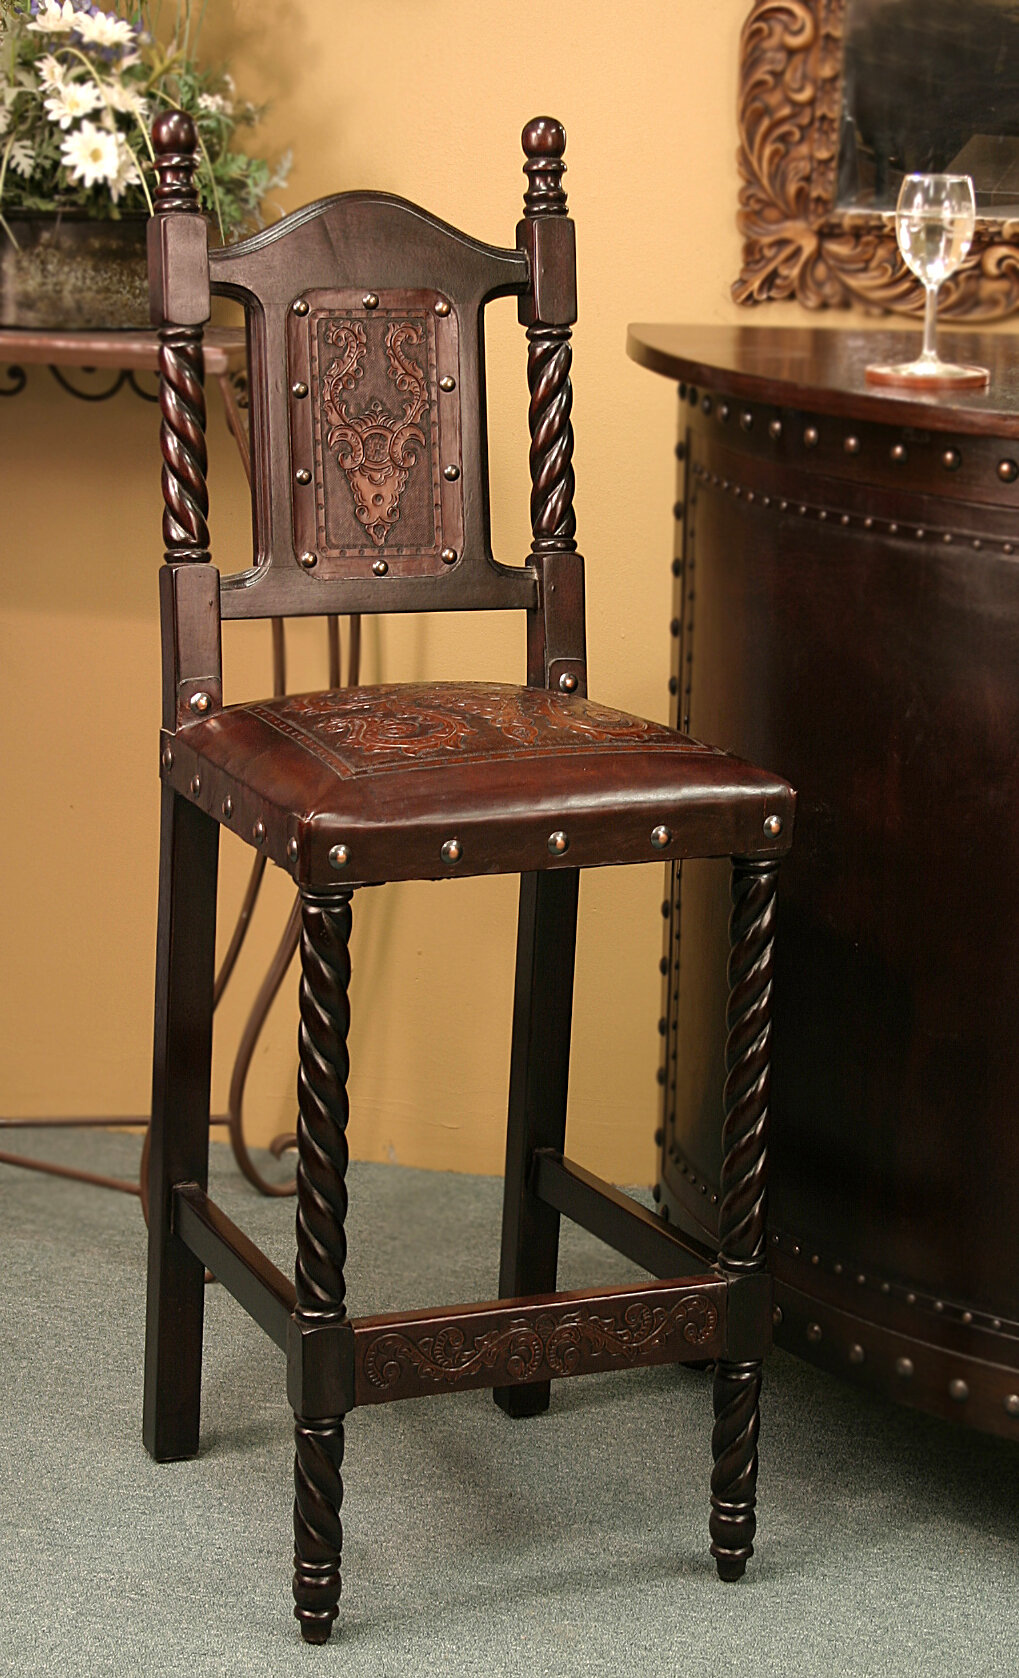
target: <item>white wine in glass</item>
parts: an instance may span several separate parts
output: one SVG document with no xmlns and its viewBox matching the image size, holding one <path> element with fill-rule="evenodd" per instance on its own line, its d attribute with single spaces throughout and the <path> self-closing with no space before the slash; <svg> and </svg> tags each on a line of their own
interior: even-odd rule
<svg viewBox="0 0 1019 1678">
<path fill-rule="evenodd" d="M 904 262 L 925 287 L 925 315 L 923 345 L 919 358 L 908 363 L 868 365 L 865 376 L 872 383 L 930 389 L 986 385 L 989 375 L 985 368 L 943 362 L 938 356 L 935 345 L 937 295 L 940 285 L 961 265 L 969 250 L 975 227 L 975 196 L 970 176 L 918 174 L 905 177 L 900 190 L 896 212 L 896 237 Z"/>
</svg>

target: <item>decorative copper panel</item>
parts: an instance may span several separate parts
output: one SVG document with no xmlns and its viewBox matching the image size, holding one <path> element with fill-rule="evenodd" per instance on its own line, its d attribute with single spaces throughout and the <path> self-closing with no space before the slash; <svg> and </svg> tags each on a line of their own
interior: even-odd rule
<svg viewBox="0 0 1019 1678">
<path fill-rule="evenodd" d="M 357 1405 L 472 1388 L 543 1381 L 602 1370 L 706 1359 L 720 1352 L 719 1305 L 723 1300 L 725 1284 L 712 1277 L 681 1282 L 560 1297 L 355 1321 L 355 1392 Z"/>
<path fill-rule="evenodd" d="M 658 749 L 671 753 L 691 752 L 718 757 L 716 750 L 680 736 L 669 729 L 574 696 L 566 698 L 544 690 L 488 684 L 430 684 L 419 688 L 401 684 L 290 696 L 243 708 L 298 744 L 344 779 L 364 774 L 464 764 L 494 757 L 520 759 L 556 753 L 598 750 L 610 744 L 620 751 Z"/>
<path fill-rule="evenodd" d="M 365 292 L 308 292 L 308 313 L 288 317 L 288 362 L 295 555 L 314 554 L 316 578 L 360 578 L 374 574 L 436 575 L 446 571 L 442 549 L 461 554 L 463 541 L 458 334 L 455 311 L 435 312 L 447 302 L 434 291 L 397 291 L 380 294 L 378 303 L 366 307 Z M 453 382 L 453 390 L 440 390 L 439 379 Z"/>
</svg>

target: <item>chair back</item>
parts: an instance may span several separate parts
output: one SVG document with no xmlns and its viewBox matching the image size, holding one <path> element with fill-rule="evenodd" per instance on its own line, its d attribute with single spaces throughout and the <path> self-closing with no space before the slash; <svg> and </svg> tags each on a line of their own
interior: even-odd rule
<svg viewBox="0 0 1019 1678">
<path fill-rule="evenodd" d="M 568 678 L 563 691 L 583 689 L 583 586 L 573 510 L 570 326 L 576 317 L 575 246 L 562 183 L 565 133 L 553 119 L 537 118 L 523 132 L 527 189 L 515 249 L 501 249 L 478 242 L 403 199 L 371 191 L 346 193 L 311 204 L 235 246 L 210 251 L 194 185 L 197 137 L 189 117 L 176 111 L 157 118 L 153 134 L 159 179 L 149 247 L 153 317 L 160 330 L 165 559 L 172 568 L 209 561 L 201 340 L 212 294 L 240 300 L 247 323 L 254 549 L 250 568 L 220 580 L 219 613 L 228 618 L 427 610 L 525 608 L 530 618 L 528 681 Z M 501 565 L 491 553 L 483 323 L 486 302 L 513 293 L 528 337 L 533 548 L 523 565 Z M 169 649 L 179 665 L 182 653 L 179 621 Z"/>
</svg>

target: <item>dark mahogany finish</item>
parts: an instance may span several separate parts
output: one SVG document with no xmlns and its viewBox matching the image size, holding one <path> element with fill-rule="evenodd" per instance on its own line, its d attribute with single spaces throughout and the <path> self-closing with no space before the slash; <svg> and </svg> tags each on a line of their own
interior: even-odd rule
<svg viewBox="0 0 1019 1678">
<path fill-rule="evenodd" d="M 797 846 L 783 877 L 781 937 L 775 983 L 776 1063 L 769 1229 L 781 1345 L 881 1394 L 987 1431 L 1019 1438 L 1019 1134 L 1016 1123 L 1019 928 L 1010 884 L 1019 828 L 1019 683 L 1019 363 L 1014 338 L 945 332 L 945 352 L 991 368 L 988 391 L 924 399 L 866 387 L 866 362 L 907 355 L 916 333 L 650 326 L 632 329 L 630 354 L 679 383 L 679 478 L 672 686 L 676 722 L 781 768 L 799 787 Z M 673 1219 L 711 1240 L 719 1175 L 715 1017 L 726 988 L 717 949 L 726 893 L 719 870 L 684 864 L 682 951 L 676 882 L 666 949 L 662 1202 Z"/>
<path fill-rule="evenodd" d="M 186 117 L 161 116 L 153 130 L 161 181 L 149 242 L 154 313 L 160 324 L 164 523 L 163 850 L 151 1187 L 152 1208 L 145 1441 L 160 1459 L 194 1453 L 198 1440 L 204 1264 L 288 1353 L 288 1394 L 295 1413 L 295 1611 L 307 1642 L 328 1638 L 341 1591 L 344 1419 L 355 1406 L 485 1384 L 512 1416 L 547 1408 L 551 1379 L 603 1369 L 715 1359 L 711 1545 L 722 1578 L 739 1578 L 753 1550 L 759 1369 L 770 1336 L 771 1288 L 764 1270 L 764 1207 L 773 926 L 777 864 L 790 842 L 795 797 L 785 781 L 663 727 L 591 703 L 586 696 L 583 571 L 573 515 L 570 331 L 575 315 L 574 238 L 562 185 L 564 132 L 541 118 L 523 132 L 528 183 L 516 249 L 487 248 L 401 200 L 363 192 L 320 201 L 234 249 L 209 254 L 192 184 L 195 136 Z M 345 1301 L 349 946 L 354 888 L 386 880 L 503 872 L 522 875 L 499 1301 L 350 1320 Z M 733 900 L 723 1145 L 726 1166 L 722 1236 L 709 1252 L 668 1230 L 622 1194 L 563 1159 L 579 867 L 692 856 L 731 858 Z M 296 1279 L 292 1288 L 205 1195 L 216 842 L 224 824 L 292 874 L 300 889 L 301 957 Z M 221 617 L 484 608 L 522 608 L 527 618 L 527 685 L 359 686 L 224 708 L 220 664 Z M 250 570 L 222 581 L 209 561 L 201 344 L 210 295 L 210 287 L 246 304 L 250 361 L 255 549 Z M 527 335 L 533 545 L 523 565 L 499 564 L 489 534 L 481 312 L 486 299 L 513 291 Z M 559 1221 L 564 1213 L 644 1264 L 659 1280 L 624 1290 L 555 1291 Z"/>
</svg>

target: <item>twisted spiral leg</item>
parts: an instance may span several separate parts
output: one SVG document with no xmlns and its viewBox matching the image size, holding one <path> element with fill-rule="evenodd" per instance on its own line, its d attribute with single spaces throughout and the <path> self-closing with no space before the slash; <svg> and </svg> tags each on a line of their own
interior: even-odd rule
<svg viewBox="0 0 1019 1678">
<path fill-rule="evenodd" d="M 734 863 L 732 878 L 732 910 L 730 921 L 729 993 L 724 1096 L 723 1155 L 719 1225 L 720 1263 L 728 1271 L 756 1270 L 763 1266 L 765 1247 L 765 1185 L 770 1059 L 774 927 L 777 868 L 771 863 Z"/>
<path fill-rule="evenodd" d="M 740 1578 L 753 1551 L 758 1460 L 757 1449 L 760 1413 L 761 1361 L 738 1364 L 718 1361 L 713 1386 L 714 1426 L 712 1436 L 713 1467 L 711 1481 L 710 1547 L 720 1577 L 728 1582 Z"/>
<path fill-rule="evenodd" d="M 561 550 L 575 550 L 576 523 L 573 505 L 574 494 L 571 370 L 572 354 L 569 328 L 540 325 L 529 328 L 528 377 L 530 396 L 529 414 L 532 529 L 536 540 Z"/>
<path fill-rule="evenodd" d="M 351 893 L 302 894 L 302 962 L 298 1133 L 296 1315 L 310 1322 L 339 1321 L 345 1316 L 345 1240 L 348 1101 L 347 1097 L 350 959 Z M 324 1419 L 295 1416 L 295 1610 L 305 1642 L 322 1643 L 328 1639 L 341 1591 L 343 1415 Z"/>
<path fill-rule="evenodd" d="M 209 547 L 205 395 L 204 391 L 204 362 L 200 327 L 164 327 L 160 335 L 160 365 L 161 445 L 164 461 L 162 477 L 164 499 L 163 534 L 168 560 L 207 561 Z"/>
<path fill-rule="evenodd" d="M 765 1208 L 774 924 L 777 872 L 774 862 L 757 863 L 733 860 L 724 1109 L 719 1267 L 732 1278 L 762 1270 L 765 1262 Z M 714 1465 L 711 1480 L 711 1552 L 722 1580 L 740 1578 L 753 1551 L 762 1361 L 730 1362 L 722 1358 L 716 1366 L 713 1390 L 715 1422 L 712 1439 Z"/>
</svg>

